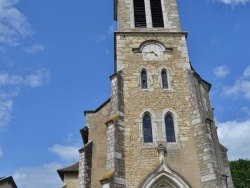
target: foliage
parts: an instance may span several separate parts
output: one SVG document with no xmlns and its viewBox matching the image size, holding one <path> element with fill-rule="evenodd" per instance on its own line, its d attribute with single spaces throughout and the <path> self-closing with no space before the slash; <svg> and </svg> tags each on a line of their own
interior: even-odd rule
<svg viewBox="0 0 250 188">
<path fill-rule="evenodd" d="M 250 188 L 250 160 L 248 159 L 241 159 L 234 161 L 230 161 L 230 167 L 233 180 L 233 185 L 234 183 L 235 188 Z"/>
</svg>

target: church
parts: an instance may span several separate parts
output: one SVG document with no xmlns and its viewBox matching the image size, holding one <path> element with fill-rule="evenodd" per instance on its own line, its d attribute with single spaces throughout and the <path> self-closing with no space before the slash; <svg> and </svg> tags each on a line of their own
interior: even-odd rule
<svg viewBox="0 0 250 188">
<path fill-rule="evenodd" d="M 114 70 L 114 74 L 110 76 L 111 88 L 110 98 L 94 110 L 84 112 L 86 119 L 86 124 L 80 131 L 84 145 L 79 150 L 79 162 L 68 167 L 58 170 L 59 175 L 64 183 L 63 188 L 234 188 L 232 181 L 227 154 L 227 148 L 220 144 L 218 137 L 209 95 L 211 85 L 198 74 L 192 66 L 190 62 L 186 43 L 187 33 L 181 30 L 177 4 L 176 0 L 114 0 L 114 18 L 118 24 L 118 31 L 114 33 Z"/>
</svg>

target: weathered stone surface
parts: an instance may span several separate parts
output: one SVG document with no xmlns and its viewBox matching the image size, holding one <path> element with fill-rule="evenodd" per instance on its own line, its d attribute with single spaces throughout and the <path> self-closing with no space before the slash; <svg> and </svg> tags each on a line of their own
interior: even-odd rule
<svg viewBox="0 0 250 188">
<path fill-rule="evenodd" d="M 74 174 L 68 174 L 64 176 L 64 182 L 67 186 L 67 188 L 76 188 L 78 185 L 78 174 L 76 173 Z"/>
<path fill-rule="evenodd" d="M 84 188 L 93 187 L 100 187 L 100 183 L 99 181 L 106 171 L 106 142 L 107 138 L 106 133 L 106 126 L 105 122 L 107 122 L 110 118 L 110 112 L 111 107 L 110 102 L 108 102 L 98 111 L 97 112 L 89 113 L 86 114 L 86 123 L 89 129 L 89 141 L 93 141 L 92 158 L 91 156 L 92 160 L 91 173 L 90 185 L 84 187 Z"/>
<path fill-rule="evenodd" d="M 92 187 L 102 187 L 123 188 L 138 188 L 142 185 L 149 186 L 151 180 L 161 184 L 167 183 L 173 187 L 184 188 L 222 188 L 225 184 L 225 177 L 228 177 L 228 187 L 233 187 L 225 148 L 221 146 L 219 142 L 209 97 L 210 84 L 201 78 L 191 67 L 186 42 L 187 33 L 181 31 L 176 0 L 160 0 L 163 12 L 164 28 L 152 28 L 152 23 L 150 11 L 150 0 L 145 0 L 147 28 L 134 28 L 133 0 L 115 0 L 116 10 L 119 31 L 115 33 L 115 74 L 110 77 L 111 83 L 110 100 L 94 111 L 86 111 L 86 125 L 89 129 L 88 140 L 93 144 L 90 157 L 87 151 L 80 152 L 79 183 L 79 188 Z M 143 128 L 143 118 L 145 114 L 149 114 L 151 121 L 153 142 L 144 143 Z M 169 114 L 173 119 L 175 141 L 167 142 L 165 118 Z M 164 87 L 162 75 L 162 70 L 166 70 L 168 87 Z M 170 175 L 162 179 L 155 178 L 162 172 Z M 147 78 L 142 81 L 141 76 L 142 70 L 146 72 Z M 147 83 L 147 87 L 143 87 L 143 81 Z"/>
</svg>

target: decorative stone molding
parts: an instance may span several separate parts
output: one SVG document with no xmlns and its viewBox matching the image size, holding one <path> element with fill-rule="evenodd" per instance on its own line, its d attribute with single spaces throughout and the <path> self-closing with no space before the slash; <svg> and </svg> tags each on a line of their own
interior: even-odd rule
<svg viewBox="0 0 250 188">
<path fill-rule="evenodd" d="M 151 173 L 145 178 L 144 182 L 139 185 L 138 188 L 154 188 L 164 186 L 169 186 L 172 188 L 191 188 L 186 182 L 184 179 L 171 169 L 170 169 L 164 161 L 162 161 L 158 167 Z"/>
<path fill-rule="evenodd" d="M 100 180 L 100 182 L 102 185 L 105 184 L 110 183 L 111 179 L 113 178 L 114 172 L 106 172 Z"/>
<path fill-rule="evenodd" d="M 145 61 L 158 61 L 163 60 L 164 53 L 172 53 L 173 49 L 174 48 L 164 47 L 166 46 L 162 43 L 158 41 L 152 40 L 146 40 L 148 41 L 144 41 L 138 48 L 134 48 L 132 49 L 134 53 L 142 53 L 142 60 Z"/>
<path fill-rule="evenodd" d="M 172 79 L 171 72 L 169 68 L 165 66 L 160 66 L 162 67 L 158 68 L 158 78 L 160 86 L 163 91 L 168 91 L 166 92 L 173 91 L 173 87 L 171 87 L 171 83 Z M 165 69 L 167 73 L 168 87 L 169 88 L 163 88 L 162 82 L 162 78 L 161 74 L 164 69 Z"/>
<path fill-rule="evenodd" d="M 140 137 L 143 147 L 148 148 L 156 147 L 155 143 L 157 136 L 157 127 L 156 118 L 153 111 L 150 109 L 144 109 L 142 113 L 140 114 L 139 121 L 139 133 Z M 143 118 L 147 113 L 150 116 L 151 120 L 152 134 L 153 142 L 151 143 L 144 143 L 143 126 Z"/>
<path fill-rule="evenodd" d="M 164 122 L 163 130 L 165 134 L 166 133 L 165 126 L 165 118 L 167 114 L 170 114 L 173 118 L 174 123 L 174 127 L 175 133 L 176 143 L 179 142 L 179 130 L 178 121 L 179 117 L 177 113 L 176 113 L 174 109 L 170 108 L 167 108 L 163 110 L 162 117 L 162 122 Z"/>
<path fill-rule="evenodd" d="M 159 156 L 160 162 L 165 161 L 165 159 L 164 161 L 167 152 L 166 147 L 161 144 L 159 144 L 157 149 Z"/>
</svg>

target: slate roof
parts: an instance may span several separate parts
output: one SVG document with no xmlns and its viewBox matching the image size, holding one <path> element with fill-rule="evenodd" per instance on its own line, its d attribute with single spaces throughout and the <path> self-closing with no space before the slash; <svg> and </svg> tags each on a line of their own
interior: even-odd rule
<svg viewBox="0 0 250 188">
<path fill-rule="evenodd" d="M 75 173 L 79 171 L 79 162 L 76 163 L 70 166 L 57 170 L 57 171 L 59 175 L 62 180 L 64 179 L 64 174 L 67 173 L 71 173 L 71 172 Z"/>
</svg>

